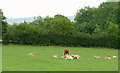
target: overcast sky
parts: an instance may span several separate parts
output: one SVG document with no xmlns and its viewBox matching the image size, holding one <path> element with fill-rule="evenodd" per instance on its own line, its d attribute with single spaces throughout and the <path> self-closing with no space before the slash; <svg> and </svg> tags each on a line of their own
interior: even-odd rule
<svg viewBox="0 0 120 73">
<path fill-rule="evenodd" d="M 100 6 L 100 3 L 108 1 L 106 0 L 1 0 L 0 3 L 0 9 L 4 9 L 2 11 L 4 12 L 4 16 L 6 16 L 8 18 L 12 18 L 27 17 L 43 16 L 45 16 L 50 15 L 48 16 L 53 16 L 57 14 L 61 14 L 67 16 L 74 16 L 78 9 L 85 7 L 83 6 L 98 7 L 99 4 Z"/>
</svg>

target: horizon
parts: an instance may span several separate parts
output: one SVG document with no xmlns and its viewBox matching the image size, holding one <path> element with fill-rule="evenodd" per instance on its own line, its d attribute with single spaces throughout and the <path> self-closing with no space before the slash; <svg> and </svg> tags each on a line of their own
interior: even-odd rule
<svg viewBox="0 0 120 73">
<path fill-rule="evenodd" d="M 23 17 L 19 18 L 6 18 L 6 22 L 10 23 L 8 24 L 18 23 L 18 24 L 25 21 L 27 22 L 31 22 L 34 21 L 35 17 Z M 69 20 L 74 22 L 74 20 L 75 16 L 66 16 Z M 46 16 L 40 16 L 44 19 Z M 53 18 L 55 16 L 49 16 Z"/>
<path fill-rule="evenodd" d="M 23 17 L 11 18 L 5 18 L 8 19 L 14 19 L 25 18 L 34 18 L 39 16 L 34 16 L 32 17 Z M 75 17 L 75 15 L 73 16 L 67 16 L 63 15 L 63 16 L 68 17 Z M 46 16 L 42 16 L 40 17 L 45 18 Z M 47 16 L 52 17 L 53 17 L 55 16 L 51 16 L 47 15 Z M 55 15 L 57 15 L 56 13 Z"/>
</svg>

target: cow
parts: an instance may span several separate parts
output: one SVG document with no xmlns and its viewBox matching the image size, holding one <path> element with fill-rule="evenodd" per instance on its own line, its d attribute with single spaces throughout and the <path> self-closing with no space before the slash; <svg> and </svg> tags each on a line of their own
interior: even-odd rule
<svg viewBox="0 0 120 73">
<path fill-rule="evenodd" d="M 35 56 L 36 53 L 34 51 L 33 53 L 29 53 L 28 56 Z"/>
<path fill-rule="evenodd" d="M 69 54 L 69 50 L 67 49 L 64 50 L 64 55 L 67 54 Z"/>
</svg>

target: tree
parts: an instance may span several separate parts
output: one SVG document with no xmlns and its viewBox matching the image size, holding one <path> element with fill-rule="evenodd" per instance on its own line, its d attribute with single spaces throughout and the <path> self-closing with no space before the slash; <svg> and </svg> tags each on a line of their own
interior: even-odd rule
<svg viewBox="0 0 120 73">
<path fill-rule="evenodd" d="M 78 13 L 77 11 L 76 16 L 74 20 L 79 24 L 86 22 L 89 23 L 93 20 L 93 14 L 95 13 L 96 9 L 97 8 L 91 8 L 88 6 L 89 7 L 85 7 L 82 9 L 78 10 Z"/>
<path fill-rule="evenodd" d="M 119 35 L 117 34 L 119 34 L 119 30 L 117 29 L 119 29 L 118 25 L 115 24 L 110 22 L 110 23 L 107 29 L 107 34 L 110 40 L 109 45 L 114 48 L 118 48 L 119 44 L 119 40 L 117 39 L 119 39 Z"/>
<path fill-rule="evenodd" d="M 1 9 L 0 10 L 0 28 L 3 28 L 2 29 L 2 37 L 3 35 L 3 34 L 7 32 L 7 26 L 8 26 L 7 22 L 3 21 L 7 18 L 4 16 L 3 17 L 3 13 Z M 3 27 L 1 27 L 1 26 L 2 26 Z"/>
<path fill-rule="evenodd" d="M 62 15 L 58 15 L 60 14 L 56 15 L 55 14 L 54 18 L 51 19 L 51 28 L 56 34 L 61 35 L 65 35 L 63 36 L 68 35 L 68 36 L 74 33 L 74 26 L 72 22 L 66 17 Z"/>
<path fill-rule="evenodd" d="M 74 20 L 76 21 L 75 25 L 76 25 L 78 31 L 88 33 L 93 34 L 95 29 L 96 29 L 96 26 L 100 26 L 99 27 L 104 33 L 104 29 L 108 28 L 109 22 L 116 23 L 114 24 L 120 25 L 118 24 L 117 24 L 119 20 L 118 20 L 117 16 L 118 18 L 118 3 L 114 2 L 116 3 L 110 2 L 104 2 L 106 3 L 102 2 L 104 3 L 100 4 L 98 8 L 94 8 L 86 7 L 84 9 L 80 9 L 76 14 L 76 16 Z"/>
<path fill-rule="evenodd" d="M 77 11 L 76 16 L 74 20 L 77 21 L 75 23 L 75 27 L 76 27 L 78 31 L 86 33 L 88 33 L 92 34 L 94 31 L 96 25 L 94 19 L 93 15 L 95 14 L 96 10 L 96 8 L 90 8 L 89 6 L 87 7 L 86 7 L 82 9 L 78 10 L 78 13 Z"/>
<path fill-rule="evenodd" d="M 29 24 L 36 25 L 37 25 L 41 27 L 44 26 L 44 19 L 40 16 L 36 17 L 35 17 L 33 22 L 32 22 Z"/>
</svg>

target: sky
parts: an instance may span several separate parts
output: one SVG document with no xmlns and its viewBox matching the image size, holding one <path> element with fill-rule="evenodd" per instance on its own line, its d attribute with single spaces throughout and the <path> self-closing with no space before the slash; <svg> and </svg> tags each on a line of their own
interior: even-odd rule
<svg viewBox="0 0 120 73">
<path fill-rule="evenodd" d="M 84 6 L 97 7 L 101 4 L 100 3 L 108 1 L 106 0 L 0 0 L 0 10 L 1 8 L 3 12 L 5 17 L 9 18 L 13 18 L 28 17 L 44 16 L 53 16 L 57 14 L 61 14 L 65 16 L 75 16 L 76 13 L 78 9 L 84 8 Z"/>
</svg>

